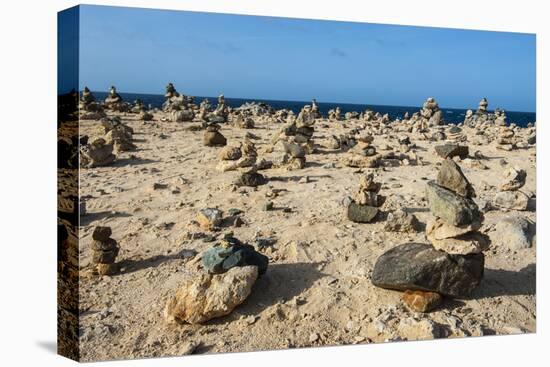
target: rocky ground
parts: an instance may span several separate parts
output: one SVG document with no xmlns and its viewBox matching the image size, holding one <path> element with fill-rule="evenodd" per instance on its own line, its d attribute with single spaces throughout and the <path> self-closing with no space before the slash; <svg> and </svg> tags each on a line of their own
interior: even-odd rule
<svg viewBox="0 0 550 367">
<path fill-rule="evenodd" d="M 411 312 L 401 301 L 402 293 L 375 287 L 370 279 L 375 260 L 386 251 L 406 241 L 428 243 L 424 230 L 410 234 L 385 232 L 384 212 L 399 208 L 415 214 L 424 227 L 430 215 L 425 198 L 425 183 L 437 176 L 441 158 L 434 153 L 434 146 L 442 142 L 426 140 L 418 133 L 397 132 L 393 134 L 376 135 L 372 144 L 382 154 L 386 148 L 398 148 L 397 136 L 408 135 L 422 164 L 390 166 L 376 169 L 376 179 L 383 184 L 380 193 L 387 197 L 379 220 L 368 224 L 352 223 L 346 216 L 343 201 L 357 190 L 360 178 L 368 169 L 351 168 L 342 164 L 343 152 L 330 148 L 330 136 L 347 132 L 357 122 L 318 120 L 315 125 L 316 154 L 308 154 L 306 168 L 290 171 L 278 168 L 261 171 L 270 181 L 258 188 L 233 186 L 239 171 L 221 172 L 217 170 L 219 148 L 202 146 L 203 131 L 188 129 L 193 123 L 160 122 L 161 114 L 156 113 L 153 121 L 144 123 L 131 114 L 118 114 L 126 124 L 134 129 L 135 151 L 120 153 L 110 166 L 82 169 L 80 191 L 86 202 L 86 215 L 81 217 L 81 266 L 84 275 L 92 257 L 91 235 L 95 225 L 110 226 L 119 247 L 120 274 L 110 276 L 83 276 L 80 283 L 81 353 L 84 361 L 173 355 L 245 351 L 422 339 L 536 332 L 535 298 L 536 244 L 524 249 L 504 236 L 499 224 L 506 216 L 523 217 L 535 222 L 536 158 L 534 146 L 509 151 L 497 150 L 493 144 L 474 145 L 476 131 L 464 126 L 471 155 L 477 150 L 486 158 L 459 164 L 476 191 L 478 204 L 492 201 L 502 182 L 505 169 L 515 165 L 527 172 L 526 185 L 520 189 L 532 198 L 527 211 L 489 210 L 480 231 L 492 239 L 491 247 L 485 254 L 485 273 L 482 282 L 467 299 L 445 299 L 437 309 L 429 313 Z M 200 255 L 227 232 L 253 245 L 270 260 L 267 272 L 257 280 L 249 297 L 229 315 L 198 325 L 167 323 L 162 315 L 164 307 L 181 283 L 200 270 Z M 277 161 L 283 153 L 279 149 L 264 153 L 280 124 L 257 123 L 255 129 L 241 129 L 224 125 L 220 131 L 230 143 L 242 141 L 247 131 L 259 137 L 255 142 L 260 158 Z M 242 224 L 225 223 L 218 232 L 203 231 L 194 221 L 199 210 L 213 206 L 226 213 L 233 208 L 242 210 Z M 99 121 L 90 120 L 81 122 L 80 135 L 100 136 Z M 265 210 L 267 201 L 273 201 L 273 209 Z M 267 238 L 275 242 L 266 244 L 258 240 Z"/>
</svg>

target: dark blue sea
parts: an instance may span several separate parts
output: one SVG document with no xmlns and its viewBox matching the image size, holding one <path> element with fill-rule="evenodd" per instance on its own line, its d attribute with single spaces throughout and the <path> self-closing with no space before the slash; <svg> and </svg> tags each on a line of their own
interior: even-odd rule
<svg viewBox="0 0 550 367">
<path fill-rule="evenodd" d="M 339 106 L 343 113 L 354 111 L 361 112 L 368 109 L 383 114 L 388 113 L 391 119 L 400 118 L 408 111 L 410 115 L 420 110 L 420 106 L 400 106 L 357 104 L 318 102 L 319 109 L 325 117 L 329 110 Z M 226 102 L 232 107 L 238 107 L 247 102 L 264 102 L 276 109 L 289 109 L 297 113 L 306 104 L 310 104 L 312 101 L 286 101 L 272 100 L 252 99 L 230 98 L 226 97 Z M 119 93 L 124 100 L 130 102 L 140 99 L 147 105 L 160 108 L 165 99 L 163 95 L 124 93 Z M 528 112 L 510 111 L 506 111 L 507 119 L 507 123 L 515 123 L 519 126 L 525 127 L 529 122 L 536 122 L 536 113 Z M 440 107 L 444 114 L 445 121 L 449 123 L 462 123 L 467 109 L 458 109 L 446 108 Z M 217 102 L 217 97 L 195 97 L 195 103 L 200 103 L 204 98 L 208 98 L 214 106 Z M 92 92 L 98 100 L 102 100 L 107 96 L 107 92 Z M 472 106 L 473 110 L 477 106 Z"/>
</svg>

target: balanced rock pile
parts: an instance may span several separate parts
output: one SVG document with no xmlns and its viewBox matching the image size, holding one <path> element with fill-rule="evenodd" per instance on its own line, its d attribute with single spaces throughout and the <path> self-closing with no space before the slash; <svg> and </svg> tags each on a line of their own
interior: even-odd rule
<svg viewBox="0 0 550 367">
<path fill-rule="evenodd" d="M 102 104 L 98 103 L 88 87 L 85 87 L 81 96 L 79 104 L 80 119 L 91 119 L 96 120 L 106 116 Z"/>
<path fill-rule="evenodd" d="M 185 322 L 193 324 L 203 323 L 213 318 L 224 316 L 232 312 L 234 308 L 243 303 L 250 294 L 257 278 L 266 272 L 268 264 L 268 258 L 255 250 L 253 246 L 246 244 L 231 236 L 226 236 L 222 242 L 202 254 L 202 264 L 206 272 L 186 280 L 178 290 L 175 295 L 168 300 L 164 311 L 165 317 L 168 321 Z"/>
<path fill-rule="evenodd" d="M 252 167 L 256 164 L 257 156 L 257 151 L 255 145 L 247 138 L 245 138 L 244 142 L 236 146 L 227 146 L 222 149 L 217 157 L 222 161 L 218 164 L 217 169 L 223 172 L 235 170 L 239 168 Z"/>
<path fill-rule="evenodd" d="M 331 121 L 338 121 L 342 120 L 341 111 L 340 107 L 336 107 L 335 109 L 332 109 L 328 111 L 328 119 Z"/>
<path fill-rule="evenodd" d="M 438 104 L 433 97 L 429 97 L 424 103 L 422 109 L 420 110 L 420 114 L 427 122 L 429 126 L 435 126 L 443 124 L 443 114 L 438 105 Z"/>
<path fill-rule="evenodd" d="M 114 111 L 118 111 L 123 112 L 127 110 L 127 106 L 126 105 L 123 101 L 122 97 L 118 94 L 115 86 L 111 86 L 109 93 L 106 99 L 105 100 L 105 107 L 110 109 Z"/>
<path fill-rule="evenodd" d="M 116 116 L 112 118 L 104 118 L 101 120 L 101 124 L 103 127 L 105 132 L 105 136 L 104 138 L 107 144 L 113 145 L 113 148 L 116 154 L 117 153 L 128 151 L 132 151 L 137 148 L 133 141 L 133 129 L 130 127 L 122 123 L 120 118 Z"/>
<path fill-rule="evenodd" d="M 382 184 L 374 181 L 374 175 L 371 173 L 362 177 L 360 181 L 360 186 L 358 191 L 347 207 L 347 216 L 349 220 L 359 223 L 367 223 L 372 222 L 378 213 L 379 209 L 378 208 L 383 205 L 385 198 L 384 196 L 378 194 Z"/>
<path fill-rule="evenodd" d="M 118 272 L 118 264 L 115 263 L 117 257 L 120 249 L 116 241 L 109 237 L 112 235 L 112 231 L 110 227 L 105 227 L 99 226 L 94 229 L 92 236 L 93 240 L 92 247 L 93 254 L 92 261 L 100 275 L 112 275 Z"/>
<path fill-rule="evenodd" d="M 477 230 L 481 225 L 483 218 L 472 198 L 474 191 L 456 163 L 449 159 L 445 161 L 436 181 L 428 182 L 426 191 L 429 207 L 435 218 L 426 226 L 427 237 L 433 244 L 407 243 L 397 246 L 381 255 L 377 260 L 373 269 L 372 282 L 375 286 L 391 289 L 406 291 L 402 301 L 411 309 L 421 312 L 428 312 L 439 304 L 442 296 L 461 298 L 467 297 L 480 283 L 484 272 L 484 255 L 482 251 L 486 249 L 486 243 Z"/>
<path fill-rule="evenodd" d="M 206 130 L 203 137 L 203 145 L 211 147 L 217 147 L 224 146 L 228 143 L 226 139 L 219 131 L 221 127 L 219 124 L 214 123 L 207 126 Z"/>
<path fill-rule="evenodd" d="M 312 138 L 314 133 L 314 125 L 316 118 L 316 113 L 312 109 L 310 105 L 305 105 L 302 109 L 296 119 L 296 127 L 294 140 L 296 143 L 301 145 L 308 155 L 315 152 L 314 143 Z"/>
<path fill-rule="evenodd" d="M 346 157 L 344 157 L 343 162 L 346 166 L 362 168 L 376 168 L 380 163 L 380 157 L 372 143 L 374 139 L 372 135 L 368 134 L 357 134 L 354 138 L 356 144 L 352 148 L 348 150 Z"/>
<path fill-rule="evenodd" d="M 445 159 L 442 164 L 436 181 L 431 181 L 427 183 L 426 193 L 429 207 L 434 217 L 427 223 L 426 230 L 427 239 L 431 242 L 435 249 L 444 251 L 451 254 L 459 254 L 463 255 L 480 253 L 488 248 L 488 244 L 484 237 L 478 231 L 484 219 L 476 204 L 472 199 L 475 195 L 474 189 L 466 178 L 458 165 L 452 159 Z"/>
<path fill-rule="evenodd" d="M 117 157 L 113 154 L 113 143 L 109 144 L 102 138 L 97 138 L 89 144 L 81 145 L 80 152 L 80 167 L 92 167 L 105 166 L 111 164 Z"/>
<path fill-rule="evenodd" d="M 525 170 L 520 169 L 516 167 L 510 167 L 505 173 L 504 181 L 500 187 L 500 191 L 495 196 L 493 204 L 499 208 L 510 210 L 518 210 L 522 211 L 527 210 L 530 196 L 518 190 L 525 185 L 527 175 Z"/>
</svg>

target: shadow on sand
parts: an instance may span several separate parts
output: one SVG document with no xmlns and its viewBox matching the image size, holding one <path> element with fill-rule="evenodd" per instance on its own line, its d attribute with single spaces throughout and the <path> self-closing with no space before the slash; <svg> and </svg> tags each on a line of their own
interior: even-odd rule
<svg viewBox="0 0 550 367">
<path fill-rule="evenodd" d="M 484 277 L 480 286 L 473 291 L 471 298 L 480 299 L 504 296 L 527 295 L 536 295 L 536 264 L 531 264 L 518 271 L 511 271 L 499 269 L 491 269 L 485 268 Z"/>
</svg>

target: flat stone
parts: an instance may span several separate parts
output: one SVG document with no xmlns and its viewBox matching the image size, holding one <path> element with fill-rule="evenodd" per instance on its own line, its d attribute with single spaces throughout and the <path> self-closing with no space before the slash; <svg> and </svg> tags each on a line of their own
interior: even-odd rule
<svg viewBox="0 0 550 367">
<path fill-rule="evenodd" d="M 169 299 L 164 310 L 164 316 L 168 322 L 185 322 L 193 324 L 200 324 L 214 318 L 224 316 L 232 312 L 234 308 L 244 302 L 251 292 L 254 284 L 258 276 L 258 268 L 255 266 L 246 266 L 244 267 L 236 267 L 229 269 L 226 273 L 218 275 L 206 274 L 200 274 L 195 277 L 185 280 L 182 285 L 176 292 L 174 296 Z"/>
<path fill-rule="evenodd" d="M 456 237 L 471 232 L 475 231 L 481 228 L 482 222 L 483 217 L 481 216 L 479 220 L 466 225 L 459 226 L 455 226 L 447 224 L 446 222 L 439 218 L 434 218 L 428 221 L 426 225 L 426 235 L 431 238 L 438 240 L 442 240 L 448 238 Z"/>
<path fill-rule="evenodd" d="M 442 162 L 437 178 L 436 183 L 441 186 L 446 188 L 464 197 L 470 198 L 475 196 L 475 192 L 472 186 L 463 173 L 459 165 L 450 159 L 446 159 Z"/>
<path fill-rule="evenodd" d="M 455 254 L 464 255 L 481 253 L 489 248 L 489 242 L 485 236 L 476 231 L 464 234 L 452 238 L 436 239 L 427 234 L 427 238 L 435 249 L 443 251 L 449 254 Z"/>
<path fill-rule="evenodd" d="M 364 205 L 357 204 L 356 202 L 351 202 L 347 208 L 347 215 L 348 219 L 354 222 L 361 223 L 368 223 L 372 221 L 376 216 L 378 212 L 378 208 L 372 206 Z"/>
<path fill-rule="evenodd" d="M 445 159 L 448 158 L 452 158 L 458 155 L 462 159 L 467 158 L 468 154 L 469 154 L 469 150 L 468 146 L 462 146 L 455 144 L 445 144 L 443 145 L 435 146 L 435 151 L 440 157 Z"/>
<path fill-rule="evenodd" d="M 223 273 L 234 267 L 241 266 L 239 267 L 252 265 L 258 267 L 258 271 L 260 275 L 264 274 L 267 270 L 269 259 L 264 255 L 256 251 L 253 246 L 245 244 L 234 238 L 229 238 L 229 244 L 226 240 L 221 246 L 216 246 L 206 251 L 202 256 L 202 263 L 206 271 L 213 274 L 218 274 Z"/>
<path fill-rule="evenodd" d="M 434 309 L 441 303 L 442 299 L 441 295 L 439 293 L 422 291 L 415 290 L 417 291 L 406 290 L 403 294 L 402 297 L 403 302 L 407 305 L 408 308 L 416 312 L 428 312 Z"/>
<path fill-rule="evenodd" d="M 428 181 L 426 188 L 426 196 L 428 203 L 428 205 L 433 215 L 440 218 L 448 224 L 456 226 L 467 225 L 476 222 L 480 222 L 482 214 L 473 200 L 461 196 L 449 190 L 438 185 L 433 181 Z"/>
<path fill-rule="evenodd" d="M 468 296 L 474 288 L 478 286 L 483 276 L 484 268 L 484 254 L 458 255 L 453 255 L 434 249 L 431 245 L 416 243 L 406 243 L 395 247 L 382 254 L 376 261 L 371 278 L 374 285 L 379 287 L 400 290 L 418 290 L 435 292 L 453 297 L 460 298 Z"/>
</svg>

